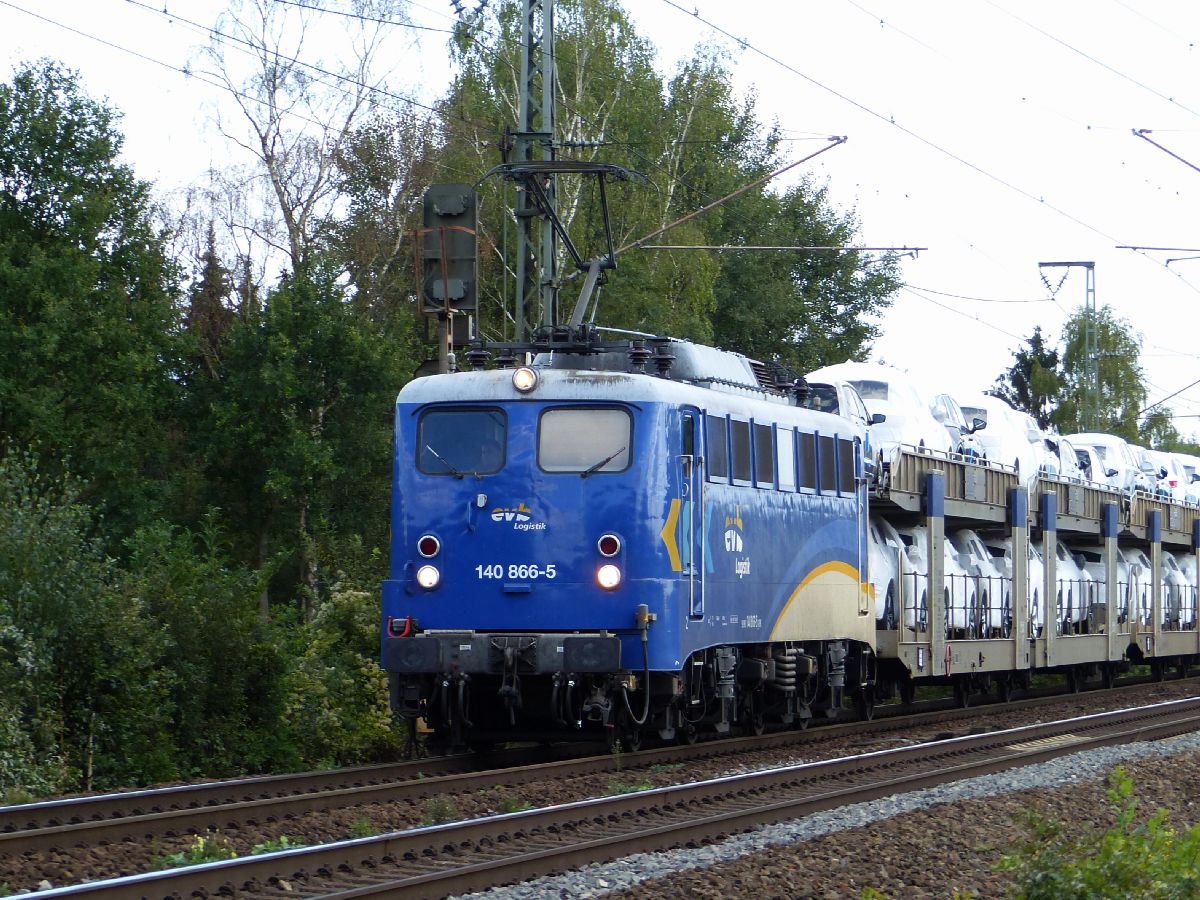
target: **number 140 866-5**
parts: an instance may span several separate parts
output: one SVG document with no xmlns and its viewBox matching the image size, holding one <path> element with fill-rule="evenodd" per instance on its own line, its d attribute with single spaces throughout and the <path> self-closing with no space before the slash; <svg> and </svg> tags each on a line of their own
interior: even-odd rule
<svg viewBox="0 0 1200 900">
<path fill-rule="evenodd" d="M 478 580 L 486 579 L 531 580 L 544 579 L 551 580 L 556 578 L 556 564 L 541 566 L 534 564 L 491 564 L 489 565 L 479 565 L 475 567 Z"/>
</svg>

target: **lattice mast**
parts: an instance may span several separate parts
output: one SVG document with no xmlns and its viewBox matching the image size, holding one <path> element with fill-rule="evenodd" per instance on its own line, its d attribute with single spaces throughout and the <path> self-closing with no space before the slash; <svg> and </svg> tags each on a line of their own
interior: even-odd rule
<svg viewBox="0 0 1200 900">
<path fill-rule="evenodd" d="M 1081 410 L 1082 425 L 1085 431 L 1093 431 L 1101 427 L 1100 419 L 1101 397 L 1095 279 L 1095 261 L 1070 261 L 1066 262 L 1039 262 L 1039 268 L 1061 267 L 1066 268 L 1079 267 L 1084 268 L 1086 277 L 1083 328 L 1083 344 Z M 1043 274 L 1043 281 L 1050 287 Z M 1052 294 L 1058 290 L 1053 288 Z"/>
<path fill-rule="evenodd" d="M 554 143 L 555 123 L 554 0 L 523 0 L 521 69 L 518 130 L 514 136 L 514 161 L 520 163 L 538 160 L 548 162 L 555 158 Z M 556 321 L 556 233 L 550 217 L 542 215 L 529 190 L 518 182 L 515 209 L 518 226 L 515 311 L 515 341 L 528 341 L 532 322 L 551 327 Z M 555 176 L 546 173 L 541 187 L 553 210 L 555 201 Z"/>
</svg>

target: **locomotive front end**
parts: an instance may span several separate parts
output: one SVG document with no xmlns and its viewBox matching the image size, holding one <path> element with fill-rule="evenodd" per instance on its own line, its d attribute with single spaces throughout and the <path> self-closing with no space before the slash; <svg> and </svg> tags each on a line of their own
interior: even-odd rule
<svg viewBox="0 0 1200 900">
<path fill-rule="evenodd" d="M 443 741 L 456 746 L 533 736 L 608 735 L 629 703 L 619 703 L 656 662 L 677 666 L 676 655 L 650 638 L 668 607 L 653 523 L 662 513 L 646 506 L 655 493 L 654 443 L 639 437 L 654 432 L 654 406 L 629 402 L 619 387 L 629 376 L 519 369 L 431 376 L 413 382 L 399 395 L 396 414 L 391 569 L 383 590 L 382 661 L 390 677 L 393 709 L 410 720 L 421 718 Z"/>
</svg>

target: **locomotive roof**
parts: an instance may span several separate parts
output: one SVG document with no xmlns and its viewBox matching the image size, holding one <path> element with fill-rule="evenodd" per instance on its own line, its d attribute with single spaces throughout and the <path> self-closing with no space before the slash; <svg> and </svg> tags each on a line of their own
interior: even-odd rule
<svg viewBox="0 0 1200 900">
<path fill-rule="evenodd" d="M 465 403 L 525 401 L 530 402 L 581 401 L 690 404 L 713 412 L 762 417 L 769 408 L 771 418 L 780 420 L 787 409 L 787 419 L 799 424 L 811 422 L 808 427 L 827 433 L 862 434 L 862 429 L 844 418 L 792 405 L 785 396 L 749 386 L 721 385 L 687 382 L 646 373 L 535 366 L 539 375 L 539 385 L 529 394 L 518 394 L 512 383 L 513 369 L 495 369 L 426 376 L 413 380 L 402 389 L 397 399 L 398 403 L 419 405 L 431 403 Z"/>
</svg>

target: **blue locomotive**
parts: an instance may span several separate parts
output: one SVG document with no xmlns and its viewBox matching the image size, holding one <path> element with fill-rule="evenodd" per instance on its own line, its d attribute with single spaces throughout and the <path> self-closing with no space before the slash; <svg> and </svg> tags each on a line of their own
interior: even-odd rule
<svg viewBox="0 0 1200 900">
<path fill-rule="evenodd" d="M 804 383 L 740 355 L 671 339 L 635 339 L 547 349 L 525 366 L 483 367 L 483 353 L 471 355 L 475 370 L 415 379 L 400 392 L 396 405 L 391 565 L 383 590 L 382 655 L 396 713 L 425 723 L 448 746 L 475 746 L 516 739 L 604 739 L 635 748 L 645 736 L 691 741 L 700 729 L 760 731 L 768 721 L 801 724 L 813 715 L 831 714 L 849 697 L 869 711 L 875 678 L 875 603 L 866 575 L 867 489 L 863 474 L 865 433 L 855 422 L 803 408 Z"/>
</svg>

